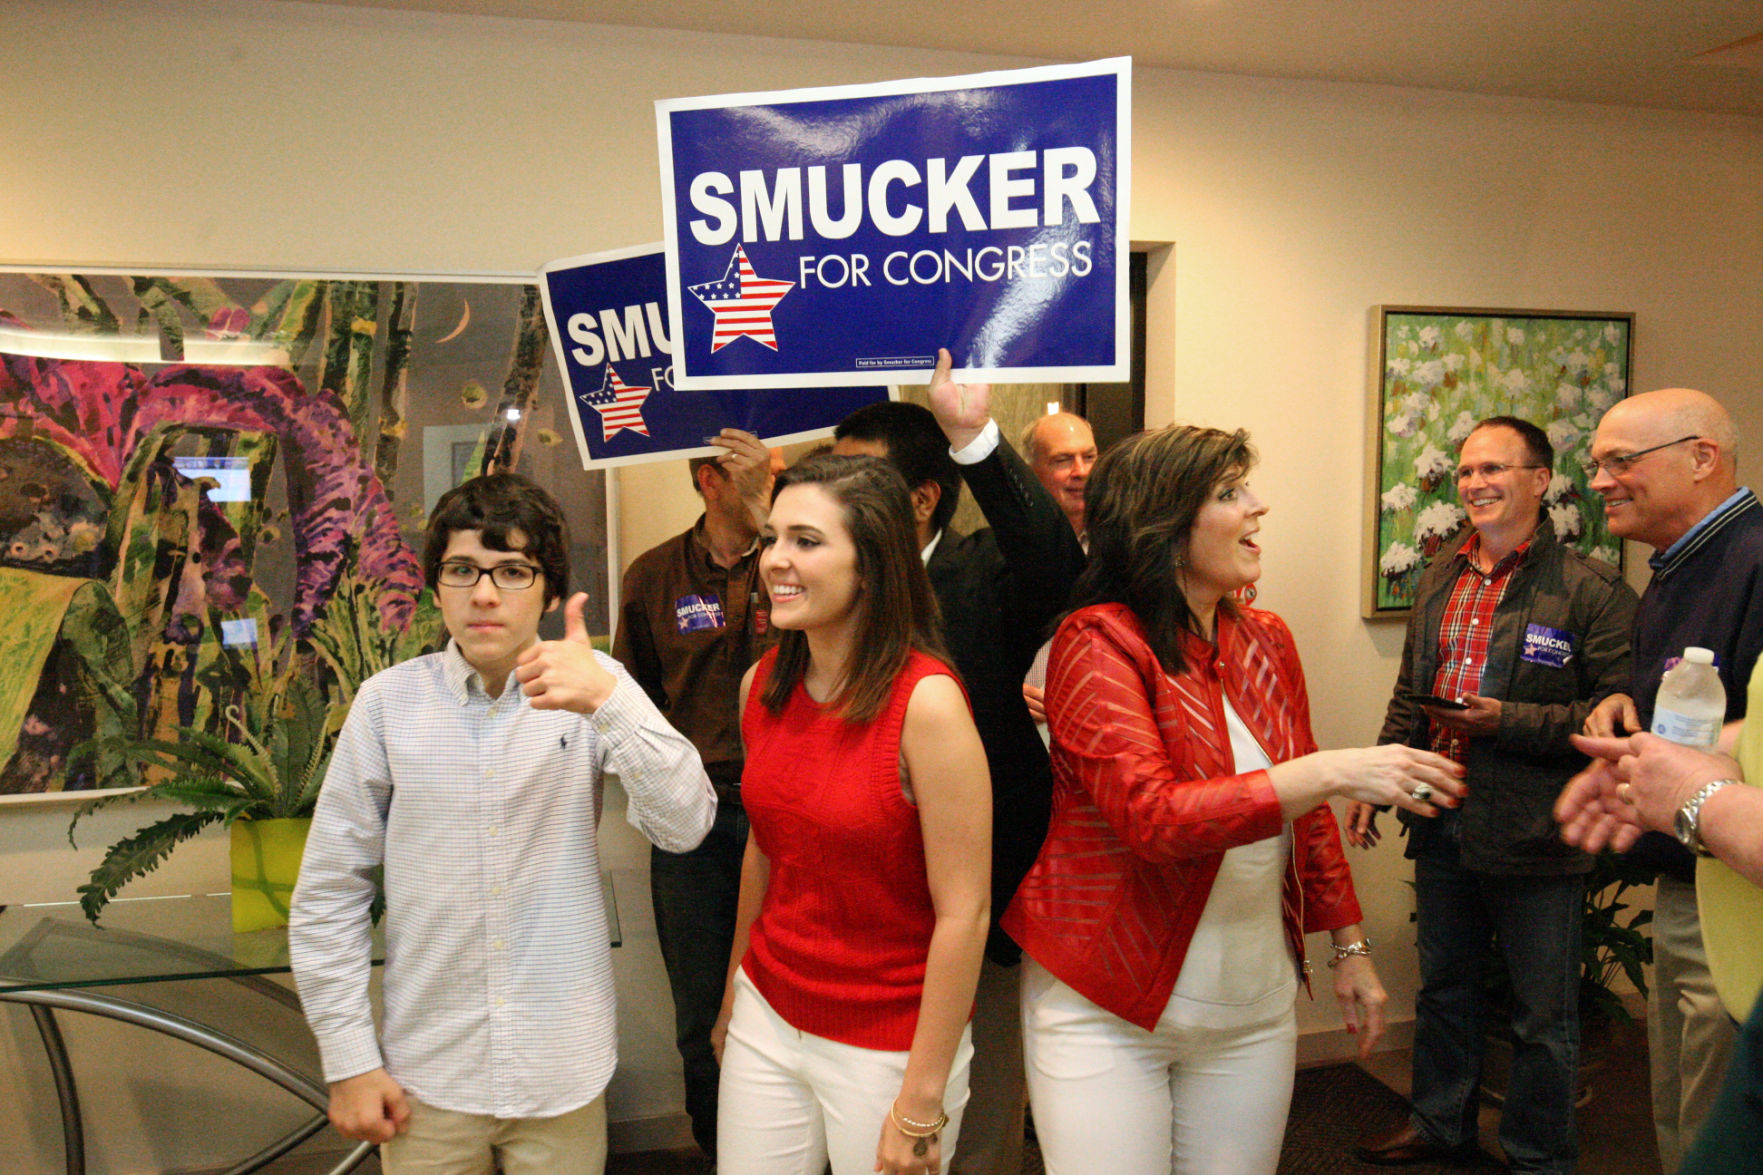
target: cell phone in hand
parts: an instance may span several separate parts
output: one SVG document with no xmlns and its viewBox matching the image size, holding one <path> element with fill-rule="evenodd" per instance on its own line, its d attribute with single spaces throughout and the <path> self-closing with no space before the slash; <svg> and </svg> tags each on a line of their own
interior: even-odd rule
<svg viewBox="0 0 1763 1175">
<path fill-rule="evenodd" d="M 1469 708 L 1468 703 L 1455 699 L 1430 694 L 1418 693 L 1409 693 L 1405 695 L 1410 701 L 1423 706 L 1431 706 L 1451 710 L 1463 710 Z"/>
</svg>

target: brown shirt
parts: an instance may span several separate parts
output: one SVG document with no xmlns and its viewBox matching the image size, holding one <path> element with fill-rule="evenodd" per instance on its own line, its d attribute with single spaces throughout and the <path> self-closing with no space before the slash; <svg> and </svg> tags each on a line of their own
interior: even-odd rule
<svg viewBox="0 0 1763 1175">
<path fill-rule="evenodd" d="M 759 578 L 757 543 L 729 569 L 714 562 L 704 536 L 705 519 L 702 515 L 691 529 L 640 555 L 625 573 L 614 653 L 675 727 L 697 747 L 713 783 L 738 785 L 743 758 L 738 715 L 738 686 L 747 668 L 776 641 L 769 624 L 769 599 Z"/>
</svg>

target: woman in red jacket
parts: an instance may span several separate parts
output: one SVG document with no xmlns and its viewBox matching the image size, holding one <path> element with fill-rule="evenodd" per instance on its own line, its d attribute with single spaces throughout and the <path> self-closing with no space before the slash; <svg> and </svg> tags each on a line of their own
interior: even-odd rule
<svg viewBox="0 0 1763 1175">
<path fill-rule="evenodd" d="M 1429 816 L 1461 794 L 1460 770 L 1446 758 L 1402 746 L 1320 752 L 1311 733 L 1306 687 L 1290 633 L 1278 616 L 1240 605 L 1234 595 L 1261 574 L 1256 534 L 1267 508 L 1245 482 L 1254 458 L 1245 433 L 1177 426 L 1132 437 L 1102 456 L 1085 494 L 1091 560 L 1053 642 L 1046 695 L 1056 777 L 1050 835 L 1002 923 L 1026 953 L 1022 998 L 1028 1087 L 1049 1175 L 1271 1175 L 1277 1165 L 1295 1063 L 1295 993 L 1307 970 L 1303 934 L 1331 932 L 1336 997 L 1365 1054 L 1382 1032 L 1385 995 L 1376 975 L 1329 800 L 1336 796 L 1404 807 Z"/>
<path fill-rule="evenodd" d="M 750 821 L 725 1009 L 714 1038 L 721 1048 L 717 1170 L 723 1175 L 820 1175 L 829 1161 L 834 1175 L 936 1175 L 955 1148 L 973 1048 L 967 1026 L 989 920 L 990 788 L 986 762 L 966 699 L 936 635 L 936 607 L 917 546 L 907 484 L 887 462 L 871 457 L 818 457 L 787 470 L 778 479 L 759 564 L 782 640 L 742 680 L 743 800 Z"/>
</svg>

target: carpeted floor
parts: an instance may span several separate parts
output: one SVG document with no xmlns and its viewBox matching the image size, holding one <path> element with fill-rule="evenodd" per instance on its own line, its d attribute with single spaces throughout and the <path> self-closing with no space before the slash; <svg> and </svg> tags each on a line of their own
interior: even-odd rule
<svg viewBox="0 0 1763 1175">
<path fill-rule="evenodd" d="M 1365 1175 L 1375 1169 L 1352 1157 L 1351 1148 L 1361 1137 L 1400 1125 L 1407 1113 L 1407 1103 L 1402 1097 L 1354 1063 L 1344 1063 L 1298 1071 L 1278 1175 Z M 1400 1168 L 1409 1175 L 1442 1175 L 1446 1173 L 1504 1172 L 1505 1166 L 1484 1153 L 1478 1159 L 1454 1164 L 1412 1164 Z"/>
</svg>

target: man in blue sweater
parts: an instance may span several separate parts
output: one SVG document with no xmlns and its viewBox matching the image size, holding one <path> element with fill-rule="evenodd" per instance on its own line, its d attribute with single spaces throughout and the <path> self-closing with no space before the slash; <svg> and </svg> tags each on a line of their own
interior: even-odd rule
<svg viewBox="0 0 1763 1175">
<path fill-rule="evenodd" d="M 1661 678 L 1689 645 L 1712 649 L 1726 694 L 1728 722 L 1746 716 L 1746 684 L 1763 646 L 1763 505 L 1736 481 L 1737 430 L 1727 411 L 1705 393 L 1682 388 L 1649 392 L 1618 403 L 1602 418 L 1592 447 L 1593 489 L 1602 494 L 1612 534 L 1653 547 L 1652 577 L 1636 613 L 1630 691 L 1608 697 L 1586 720 L 1586 733 L 1597 738 L 1650 729 Z M 1669 836 L 1649 832 L 1631 851 L 1661 868 L 1653 926 L 1655 981 L 1649 1008 L 1649 1044 L 1655 1124 L 1664 1175 L 1674 1172 L 1710 1108 L 1728 1062 L 1736 1031 L 1714 988 L 1702 943 L 1691 854 Z"/>
</svg>

